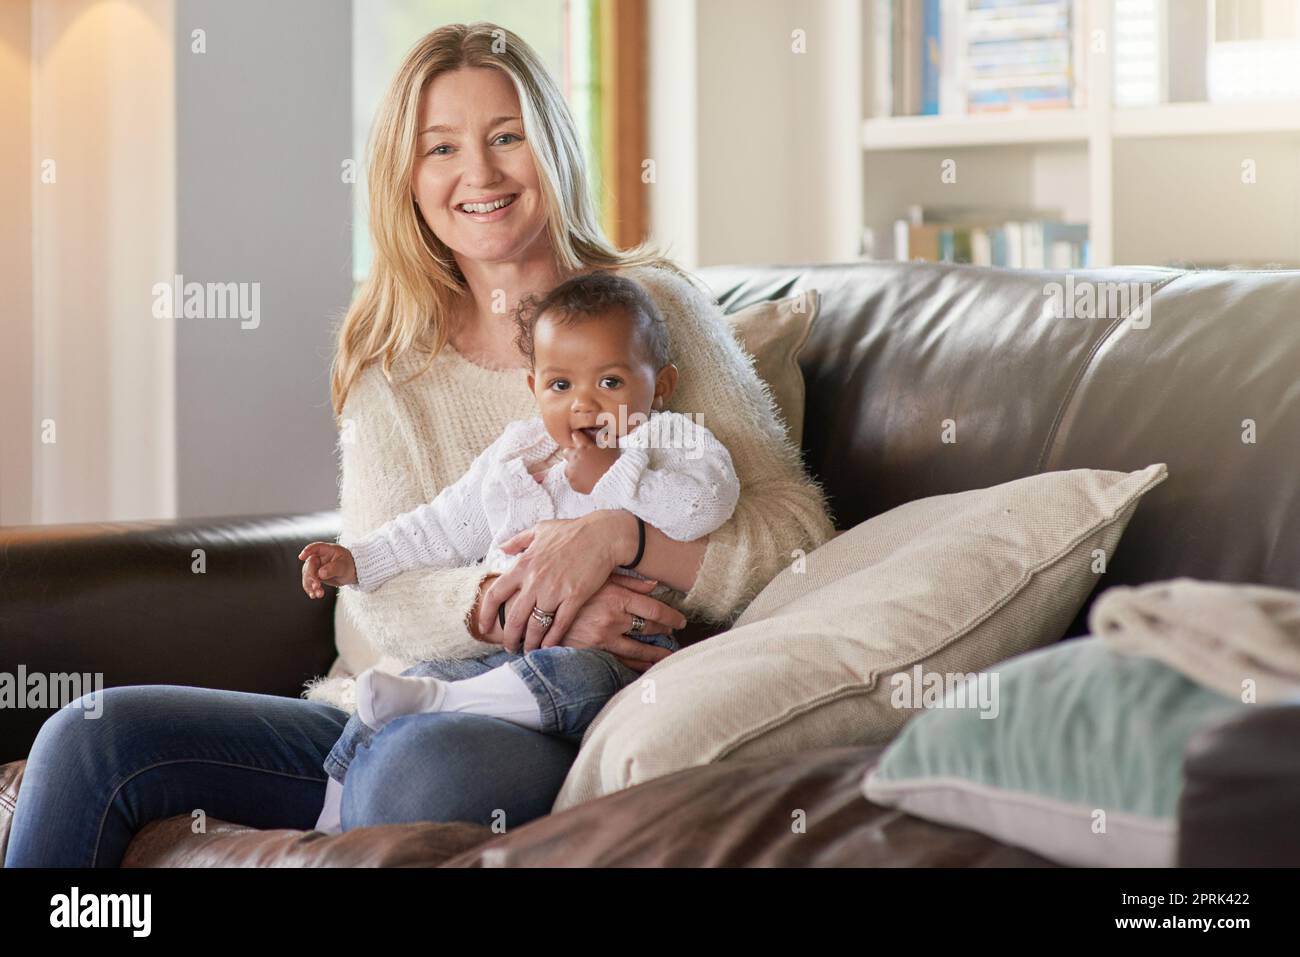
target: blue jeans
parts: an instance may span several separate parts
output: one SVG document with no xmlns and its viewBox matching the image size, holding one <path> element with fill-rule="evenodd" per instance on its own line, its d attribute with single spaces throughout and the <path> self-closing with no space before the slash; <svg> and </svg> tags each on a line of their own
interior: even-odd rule
<svg viewBox="0 0 1300 957">
<path fill-rule="evenodd" d="M 503 650 L 480 659 L 421 662 L 401 672 L 405 676 L 435 677 L 450 681 L 473 677 L 499 667 L 509 667 L 522 679 L 534 696 L 540 709 L 543 733 L 560 737 L 578 745 L 587 727 L 614 694 L 639 677 L 639 673 L 629 668 L 612 655 L 601 650 L 554 646 L 520 654 Z M 369 747 L 378 733 L 365 725 L 357 714 L 353 714 L 322 766 L 337 782 L 344 783 L 349 766 L 359 750 Z M 639 640 L 675 651 L 681 647 L 669 635 L 640 635 Z"/>
<path fill-rule="evenodd" d="M 331 705 L 294 698 L 179 686 L 155 685 L 108 688 L 101 692 L 102 716 L 90 719 L 91 701 L 74 702 L 48 717 L 31 748 L 15 811 L 4 866 L 114 867 L 119 864 L 133 836 L 149 822 L 202 810 L 206 816 L 258 828 L 312 829 L 321 810 L 327 779 L 321 764 L 345 726 L 349 715 Z M 548 813 L 578 751 L 575 743 L 491 718 L 467 714 L 437 713 L 403 717 L 389 724 L 354 759 L 341 815 L 344 828 L 392 823 L 461 821 L 491 825 L 497 810 L 510 828 Z"/>
</svg>

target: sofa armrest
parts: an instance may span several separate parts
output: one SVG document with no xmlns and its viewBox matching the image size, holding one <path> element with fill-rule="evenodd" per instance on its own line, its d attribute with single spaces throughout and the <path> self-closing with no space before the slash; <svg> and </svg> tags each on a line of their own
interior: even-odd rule
<svg viewBox="0 0 1300 957">
<path fill-rule="evenodd" d="M 1199 731 L 1189 742 L 1184 757 L 1184 785 L 1179 804 L 1178 865 L 1192 867 L 1295 866 L 1300 860 L 1300 831 L 1295 826 L 1295 814 L 1300 805 L 1300 702 L 1293 704 L 1259 705 Z"/>
<path fill-rule="evenodd" d="M 334 590 L 323 600 L 311 600 L 301 591 L 299 552 L 308 541 L 336 539 L 340 525 L 335 510 L 316 513 L 167 521 L 0 527 L 0 672 L 8 672 L 21 700 L 0 710 L 0 763 L 24 757 L 41 724 L 74 688 L 92 692 L 98 679 L 104 687 L 138 684 L 176 684 L 297 696 L 307 678 L 327 672 L 335 656 L 333 630 Z M 47 683 L 54 701 L 40 700 L 32 675 Z"/>
</svg>

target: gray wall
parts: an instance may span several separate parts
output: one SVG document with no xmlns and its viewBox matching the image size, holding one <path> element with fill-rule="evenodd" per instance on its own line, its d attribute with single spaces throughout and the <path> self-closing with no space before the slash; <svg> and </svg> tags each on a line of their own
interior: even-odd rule
<svg viewBox="0 0 1300 957">
<path fill-rule="evenodd" d="M 328 371 L 335 329 L 351 297 L 351 185 L 341 182 L 341 164 L 351 153 L 351 0 L 178 0 L 176 11 L 177 270 L 187 282 L 260 283 L 260 325 L 242 330 L 239 318 L 176 319 L 177 507 L 181 518 L 333 508 L 337 503 L 335 435 L 329 403 Z M 193 30 L 206 31 L 206 53 L 191 52 Z"/>
</svg>

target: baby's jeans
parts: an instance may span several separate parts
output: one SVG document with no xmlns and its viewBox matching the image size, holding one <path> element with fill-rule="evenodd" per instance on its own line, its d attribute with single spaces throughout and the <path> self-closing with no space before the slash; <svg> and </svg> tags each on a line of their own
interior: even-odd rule
<svg viewBox="0 0 1300 957">
<path fill-rule="evenodd" d="M 589 724 L 613 695 L 640 675 L 607 652 L 594 649 L 552 646 L 521 654 L 503 650 L 480 659 L 421 662 L 400 673 L 407 676 L 434 677 L 449 681 L 470 678 L 502 666 L 510 667 L 523 680 L 535 697 L 541 713 L 541 731 L 579 742 Z M 324 763 L 325 772 L 342 784 L 357 747 L 368 747 L 375 733 L 354 712 Z M 669 635 L 640 635 L 639 640 L 675 651 L 681 646 Z"/>
</svg>

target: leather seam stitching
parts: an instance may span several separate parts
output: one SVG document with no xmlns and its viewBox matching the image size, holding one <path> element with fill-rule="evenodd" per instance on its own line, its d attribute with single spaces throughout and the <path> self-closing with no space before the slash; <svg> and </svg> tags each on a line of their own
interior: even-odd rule
<svg viewBox="0 0 1300 957">
<path fill-rule="evenodd" d="M 1043 468 L 1059 434 L 1059 430 L 1071 402 L 1087 371 L 1091 368 L 1096 355 L 1110 339 L 1117 328 L 1132 318 L 1134 310 L 1130 310 L 1127 314 L 1114 320 L 1104 331 L 1080 365 L 1059 406 L 1040 454 L 1035 470 L 1036 475 L 1042 473 Z M 1148 305 L 1152 304 L 1157 293 L 1184 274 L 1179 273 L 1155 284 L 1152 288 Z"/>
</svg>

